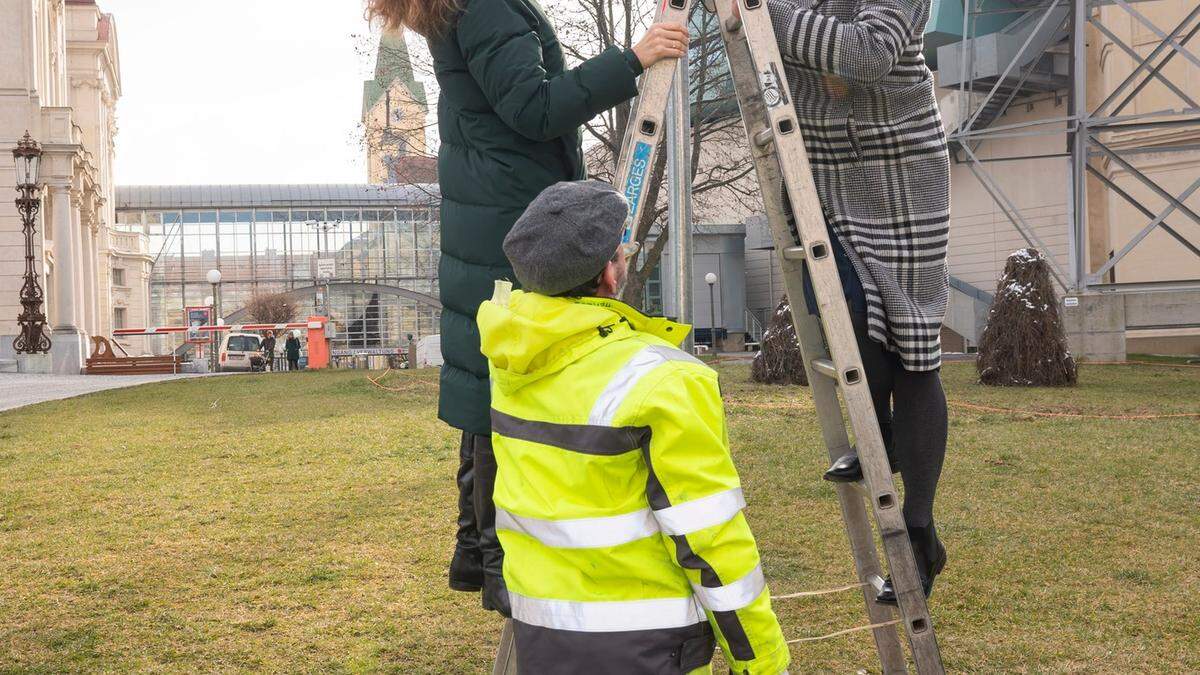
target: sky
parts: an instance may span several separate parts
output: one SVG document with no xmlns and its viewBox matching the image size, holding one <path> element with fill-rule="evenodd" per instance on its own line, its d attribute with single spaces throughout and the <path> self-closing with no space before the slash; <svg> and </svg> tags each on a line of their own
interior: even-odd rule
<svg viewBox="0 0 1200 675">
<path fill-rule="evenodd" d="M 361 112 L 362 82 L 373 74 L 375 40 L 363 15 L 361 0 L 207 0 L 203 2 L 179 2 L 168 0 L 97 0 L 102 11 L 113 14 L 117 28 L 123 92 L 117 104 L 116 184 L 366 183 L 364 153 L 357 132 Z"/>
</svg>

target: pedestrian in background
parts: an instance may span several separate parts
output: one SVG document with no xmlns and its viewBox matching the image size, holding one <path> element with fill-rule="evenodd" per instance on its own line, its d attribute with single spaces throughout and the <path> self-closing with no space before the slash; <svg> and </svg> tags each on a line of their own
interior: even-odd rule
<svg viewBox="0 0 1200 675">
<path fill-rule="evenodd" d="M 289 371 L 299 370 L 299 361 L 301 344 L 296 332 L 294 330 L 289 336 L 285 343 L 285 354 Z"/>
<path fill-rule="evenodd" d="M 270 371 L 274 371 L 274 355 L 276 347 L 276 339 L 273 331 L 266 331 L 266 334 L 262 342 L 261 349 L 263 353 L 266 364 L 265 368 Z"/>
<path fill-rule="evenodd" d="M 659 60 L 682 57 L 688 45 L 687 31 L 681 24 L 655 24 L 632 50 L 613 46 L 570 69 L 549 17 L 535 3 L 524 0 L 369 0 L 367 12 L 391 30 L 409 28 L 427 38 L 440 91 L 439 107 L 441 214 L 440 297 L 443 305 L 440 334 L 444 364 L 440 376 L 439 418 L 462 432 L 458 475 L 459 513 L 456 546 L 448 574 L 451 589 L 482 592 L 482 606 L 509 615 L 502 573 L 502 551 L 495 533 L 492 494 L 496 468 L 492 447 L 487 363 L 480 351 L 476 314 L 481 303 L 490 297 L 495 280 L 515 278 L 501 247 L 504 237 L 529 203 L 544 189 L 560 181 L 586 177 L 580 125 L 637 94 L 637 76 Z"/>
</svg>

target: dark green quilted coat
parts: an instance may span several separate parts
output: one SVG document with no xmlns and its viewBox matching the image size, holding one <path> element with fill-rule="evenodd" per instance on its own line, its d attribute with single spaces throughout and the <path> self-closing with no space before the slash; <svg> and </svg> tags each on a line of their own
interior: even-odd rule
<svg viewBox="0 0 1200 675">
<path fill-rule="evenodd" d="M 441 341 L 443 356 L 439 417 L 456 428 L 478 434 L 490 434 L 487 362 L 480 353 L 476 313 L 480 304 L 491 296 L 495 279 L 515 280 L 500 245 L 524 208 L 545 188 L 559 181 L 585 178 L 579 125 L 634 95 L 641 68 L 631 51 L 612 48 L 570 70 L 564 70 L 563 52 L 545 15 L 532 0 L 467 0 L 453 30 L 429 41 L 440 91 L 438 111 L 440 132 L 439 177 L 442 193 L 440 287 L 442 304 Z"/>
</svg>

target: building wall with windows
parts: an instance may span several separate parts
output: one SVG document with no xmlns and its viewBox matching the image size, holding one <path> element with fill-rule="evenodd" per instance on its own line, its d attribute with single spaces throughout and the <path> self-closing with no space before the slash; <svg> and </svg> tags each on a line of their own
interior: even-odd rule
<svg viewBox="0 0 1200 675">
<path fill-rule="evenodd" d="M 1014 137 L 986 141 L 973 149 L 983 162 L 982 168 L 1039 237 L 1050 255 L 1065 267 L 1068 261 L 1068 216 L 1070 192 L 1067 124 L 1061 120 L 1069 114 L 1066 89 L 1018 98 L 992 127 L 1024 125 L 1013 129 Z M 967 163 L 955 161 L 951 170 L 952 195 L 949 252 L 950 274 L 987 292 L 993 291 L 1009 254 L 1028 245 Z M 1200 192 L 1185 193 L 1200 174 L 1200 125 L 1192 123 L 1100 133 L 1100 140 L 1172 196 L 1186 195 L 1180 201 L 1194 213 L 1200 211 Z M 1087 181 L 1087 271 L 1097 272 L 1152 220 L 1118 192 L 1090 175 Z M 1154 229 L 1103 277 L 1107 283 L 1145 283 L 1190 282 L 1200 279 L 1200 258 L 1161 227 Z M 1093 111 L 1134 72 L 1138 64 L 1117 44 L 1092 26 L 1087 33 L 1087 104 Z M 1126 332 L 1126 348 L 1131 352 L 1200 354 L 1200 327 L 1129 326 Z M 1106 109 L 1107 114 L 1133 115 L 1179 110 L 1189 104 L 1159 80 L 1153 79 L 1143 87 L 1134 82 Z M 1094 9 L 1092 14 L 1114 35 L 1144 58 L 1156 48 L 1161 38 L 1116 4 Z M 1099 154 L 1091 159 L 1092 167 L 1155 214 L 1164 213 L 1170 204 L 1121 164 Z M 1200 67 L 1180 54 L 1164 65 L 1161 55 L 1154 63 L 1180 92 L 1200 101 Z M 1138 11 L 1166 32 L 1180 23 L 1196 5 L 1195 0 L 1159 0 L 1135 4 Z M 938 89 L 942 117 L 949 130 L 973 110 L 956 90 Z M 1200 222 L 1177 209 L 1163 220 L 1193 247 L 1200 247 Z M 1195 28 L 1195 20 L 1185 25 L 1185 31 Z M 1123 108 L 1117 104 L 1130 96 Z M 1043 131 L 1045 135 L 1020 135 Z"/>
<path fill-rule="evenodd" d="M 294 294 L 299 318 L 329 312 L 337 332 L 333 349 L 402 347 L 410 334 L 416 339 L 437 333 L 441 307 L 437 300 L 440 235 L 436 186 L 384 187 L 364 185 L 275 185 L 271 186 L 136 186 L 118 188 L 118 222 L 122 231 L 143 233 L 148 242 L 147 256 L 151 266 L 146 318 L 148 325 L 183 325 L 185 307 L 205 305 L 214 290 L 205 278 L 210 269 L 220 269 L 223 278 L 217 295 L 220 313 L 230 324 L 251 321 L 241 309 L 256 294 L 283 292 Z M 153 352 L 164 353 L 179 347 L 177 337 L 142 338 Z M 319 269 L 332 267 L 332 276 L 320 277 Z"/>
</svg>

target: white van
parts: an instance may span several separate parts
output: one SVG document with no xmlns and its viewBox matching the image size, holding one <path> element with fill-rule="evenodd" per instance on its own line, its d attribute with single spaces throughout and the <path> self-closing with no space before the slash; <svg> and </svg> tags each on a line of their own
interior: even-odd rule
<svg viewBox="0 0 1200 675">
<path fill-rule="evenodd" d="M 251 356 L 261 356 L 261 336 L 251 333 L 231 333 L 224 336 L 219 357 L 221 371 L 252 371 Z"/>
</svg>

